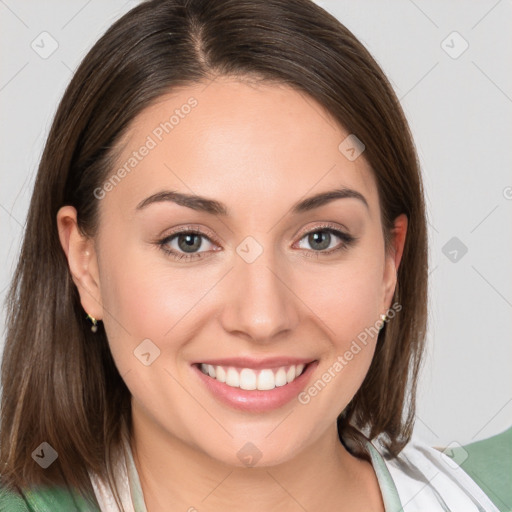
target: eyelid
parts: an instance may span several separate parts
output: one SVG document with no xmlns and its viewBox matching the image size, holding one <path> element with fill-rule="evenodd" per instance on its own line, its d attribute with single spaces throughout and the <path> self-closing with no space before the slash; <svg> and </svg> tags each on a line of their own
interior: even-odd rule
<svg viewBox="0 0 512 512">
<path fill-rule="evenodd" d="M 322 223 L 320 220 L 320 224 L 314 224 L 300 230 L 298 234 L 294 235 L 300 239 L 301 239 L 306 235 L 312 232 L 323 229 L 328 228 L 338 231 L 344 231 L 347 235 L 351 235 L 349 231 L 344 225 L 327 221 Z"/>
<path fill-rule="evenodd" d="M 208 239 L 213 243 L 217 245 L 224 242 L 223 240 L 207 228 L 202 227 L 200 228 L 194 225 L 184 225 L 186 226 L 181 226 L 166 233 L 159 236 L 158 239 L 160 240 L 164 239 L 168 239 L 176 235 L 183 233 L 192 233 L 203 237 Z"/>
<path fill-rule="evenodd" d="M 335 224 L 327 222 L 320 225 L 314 226 L 307 228 L 298 236 L 298 240 L 294 243 L 293 247 L 301 242 L 306 237 L 313 233 L 323 231 L 327 232 L 339 239 L 341 243 L 331 249 L 319 251 L 309 250 L 298 247 L 298 249 L 303 249 L 302 255 L 306 257 L 316 257 L 314 258 L 328 257 L 338 253 L 341 251 L 346 251 L 356 243 L 360 238 L 352 235 L 345 229 L 344 225 L 342 229 L 336 222 Z"/>
</svg>

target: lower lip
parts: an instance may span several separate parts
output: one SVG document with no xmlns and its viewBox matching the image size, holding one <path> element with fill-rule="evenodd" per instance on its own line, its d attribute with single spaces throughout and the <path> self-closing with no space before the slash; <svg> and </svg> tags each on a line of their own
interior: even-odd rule
<svg viewBox="0 0 512 512">
<path fill-rule="evenodd" d="M 305 387 L 311 375 L 317 366 L 319 361 L 313 361 L 306 366 L 302 374 L 292 382 L 267 391 L 255 390 L 246 390 L 230 386 L 204 374 L 201 370 L 198 365 L 192 365 L 192 367 L 198 375 L 201 380 L 215 397 L 224 403 L 234 408 L 245 411 L 258 412 L 270 411 L 281 407 L 289 402 L 299 394 Z"/>
</svg>

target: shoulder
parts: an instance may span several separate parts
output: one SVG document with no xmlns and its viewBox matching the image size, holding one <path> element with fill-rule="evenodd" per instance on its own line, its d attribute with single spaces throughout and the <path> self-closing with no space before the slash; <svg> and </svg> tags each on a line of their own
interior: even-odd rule
<svg viewBox="0 0 512 512">
<path fill-rule="evenodd" d="M 7 489 L 3 487 L 0 487 L 0 512 L 31 512 L 31 510 L 28 506 L 26 502 L 20 494 L 12 490 Z"/>
<path fill-rule="evenodd" d="M 0 486 L 0 512 L 100 512 L 100 508 L 97 504 L 96 500 L 88 501 L 83 498 L 76 493 L 64 487 L 57 486 L 53 487 L 41 487 L 26 489 L 17 491 Z"/>
<path fill-rule="evenodd" d="M 413 512 L 426 510 L 477 511 L 495 512 L 512 510 L 511 504 L 507 497 L 511 492 L 505 486 L 510 484 L 510 438 L 506 435 L 502 435 L 465 446 L 453 442 L 445 448 L 435 448 L 414 437 L 404 448 L 397 457 L 385 456 L 386 463 L 405 510 Z M 500 462 L 496 465 L 496 454 Z M 487 487 L 482 484 L 488 482 Z"/>
<path fill-rule="evenodd" d="M 507 430 L 492 437 L 462 446 L 454 446 L 443 451 L 457 462 L 460 466 L 487 494 L 502 512 L 512 512 L 512 427 Z"/>
</svg>

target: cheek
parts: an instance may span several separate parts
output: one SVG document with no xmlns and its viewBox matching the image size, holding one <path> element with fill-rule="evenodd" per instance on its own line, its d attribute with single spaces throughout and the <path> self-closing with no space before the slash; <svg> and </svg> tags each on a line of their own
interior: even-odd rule
<svg viewBox="0 0 512 512">
<path fill-rule="evenodd" d="M 104 323 L 112 353 L 119 367 L 126 372 L 134 366 L 134 351 L 145 340 L 149 339 L 162 353 L 165 349 L 168 360 L 174 357 L 169 348 L 177 352 L 186 341 L 193 338 L 199 323 L 193 320 L 200 308 L 201 301 L 218 278 L 209 273 L 172 267 L 165 264 L 165 256 L 158 256 L 158 248 L 146 250 L 134 247 L 131 251 L 125 243 L 123 252 L 117 250 L 122 244 L 112 243 L 104 251 L 102 260 L 106 263 L 101 269 L 101 293 L 105 313 Z"/>
<path fill-rule="evenodd" d="M 325 327 L 324 331 L 338 349 L 342 349 L 354 337 L 366 328 L 374 325 L 380 313 L 383 267 L 378 257 L 355 256 L 339 265 L 318 269 L 313 273 L 301 273 L 295 278 L 299 286 L 297 294 L 311 309 L 316 317 L 322 321 Z"/>
<path fill-rule="evenodd" d="M 301 282 L 301 290 L 298 294 L 313 311 L 312 318 L 317 318 L 316 324 L 322 326 L 323 347 L 325 348 L 324 356 L 318 369 L 319 381 L 303 397 L 303 403 L 315 402 L 321 410 L 329 411 L 334 403 L 334 410 L 343 410 L 359 388 L 366 375 L 374 355 L 380 324 L 376 323 L 380 316 L 380 291 L 382 286 L 383 266 L 375 248 L 373 252 L 366 252 L 369 256 L 358 255 L 346 260 L 335 269 L 327 268 L 307 277 L 303 275 L 297 282 Z M 326 393 L 319 391 L 328 389 Z"/>
</svg>

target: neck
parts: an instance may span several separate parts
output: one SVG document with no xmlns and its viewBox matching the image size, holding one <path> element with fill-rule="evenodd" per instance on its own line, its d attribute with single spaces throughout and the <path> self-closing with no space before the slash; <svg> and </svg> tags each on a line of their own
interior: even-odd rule
<svg viewBox="0 0 512 512">
<path fill-rule="evenodd" d="M 328 510 L 345 511 L 371 510 L 380 512 L 384 509 L 379 487 L 371 464 L 350 454 L 339 440 L 335 424 L 316 441 L 291 459 L 278 465 L 261 467 L 235 467 L 219 461 L 161 429 L 147 419 L 134 414 L 131 444 L 134 459 L 148 512 L 160 512 L 172 510 L 217 512 L 242 509 L 247 512 L 266 511 Z"/>
</svg>

